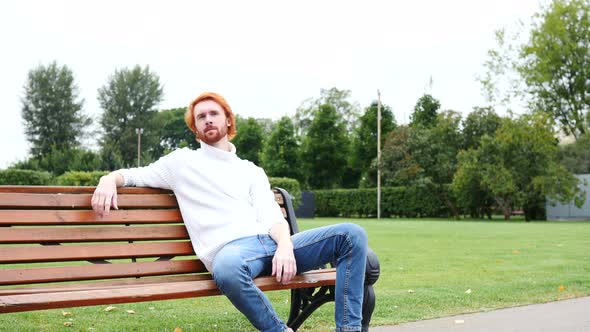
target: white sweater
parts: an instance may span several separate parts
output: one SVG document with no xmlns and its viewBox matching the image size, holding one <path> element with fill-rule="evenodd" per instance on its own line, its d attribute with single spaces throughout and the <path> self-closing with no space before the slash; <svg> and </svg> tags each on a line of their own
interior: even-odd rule
<svg viewBox="0 0 590 332">
<path fill-rule="evenodd" d="M 119 170 L 124 178 L 124 185 L 170 189 L 175 193 L 185 225 L 190 236 L 193 247 L 197 255 L 211 272 L 215 254 L 225 245 L 235 239 L 258 234 L 267 234 L 273 224 L 286 222 L 270 188 L 268 179 L 264 171 L 252 163 L 237 157 L 234 146 L 230 143 L 232 152 L 227 152 L 201 142 L 201 148 L 195 151 L 185 148 L 174 151 L 146 167 Z"/>
</svg>

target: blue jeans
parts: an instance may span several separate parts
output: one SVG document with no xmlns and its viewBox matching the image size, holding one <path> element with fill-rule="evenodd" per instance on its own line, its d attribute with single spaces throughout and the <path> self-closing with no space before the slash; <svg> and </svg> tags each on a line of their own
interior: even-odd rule
<svg viewBox="0 0 590 332">
<path fill-rule="evenodd" d="M 292 239 L 298 273 L 309 271 L 331 262 L 335 262 L 337 271 L 335 294 L 335 311 L 336 331 L 361 331 L 363 293 L 367 248 L 367 235 L 363 228 L 355 224 L 345 223 L 308 230 L 294 235 Z M 287 326 L 277 315 L 265 294 L 254 285 L 253 280 L 257 276 L 270 275 L 272 268 L 272 261 L 276 248 L 276 242 L 267 234 L 247 237 L 235 240 L 225 245 L 214 258 L 212 275 L 218 287 L 229 299 L 249 320 L 259 331 L 285 331 Z"/>
</svg>

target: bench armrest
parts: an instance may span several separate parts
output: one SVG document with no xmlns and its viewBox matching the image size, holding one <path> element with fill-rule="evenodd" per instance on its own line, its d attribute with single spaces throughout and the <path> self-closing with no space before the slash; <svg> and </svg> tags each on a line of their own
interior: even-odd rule
<svg viewBox="0 0 590 332">
<path fill-rule="evenodd" d="M 276 192 L 280 193 L 283 198 L 284 203 L 283 207 L 285 210 L 286 219 L 290 225 L 291 235 L 298 233 L 299 229 L 294 210 L 291 197 L 287 190 L 282 188 L 276 187 L 272 189 Z"/>
</svg>

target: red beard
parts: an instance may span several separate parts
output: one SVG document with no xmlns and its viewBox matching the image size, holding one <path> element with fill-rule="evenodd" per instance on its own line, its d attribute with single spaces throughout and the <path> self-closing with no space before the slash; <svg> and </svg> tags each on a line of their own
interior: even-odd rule
<svg viewBox="0 0 590 332">
<path fill-rule="evenodd" d="M 219 128 L 211 125 L 206 127 L 203 132 L 199 131 L 198 134 L 198 138 L 202 141 L 209 145 L 213 145 L 226 136 L 227 132 L 227 128 L 225 127 Z"/>
</svg>

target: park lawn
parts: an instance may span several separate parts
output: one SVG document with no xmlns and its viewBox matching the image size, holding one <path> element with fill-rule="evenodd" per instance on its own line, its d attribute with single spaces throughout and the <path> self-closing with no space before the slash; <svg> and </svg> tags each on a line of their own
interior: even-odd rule
<svg viewBox="0 0 590 332">
<path fill-rule="evenodd" d="M 413 219 L 352 219 L 368 231 L 370 247 L 378 254 L 381 264 L 381 276 L 375 287 L 377 302 L 371 325 L 383 325 L 528 304 L 545 302 L 590 295 L 590 222 L 582 222 L 460 221 Z M 177 326 L 183 331 L 253 331 L 250 325 L 223 296 L 213 297 L 116 305 L 113 311 L 105 311 L 106 306 L 87 307 L 0 315 L 0 331 L 173 331 Z M 301 331 L 329 331 L 333 324 L 333 303 L 323 306 L 306 321 Z M 287 318 L 289 307 L 289 291 L 267 292 L 281 317 Z M 344 219 L 327 218 L 299 219 L 301 229 L 306 229 L 340 222 Z"/>
</svg>

